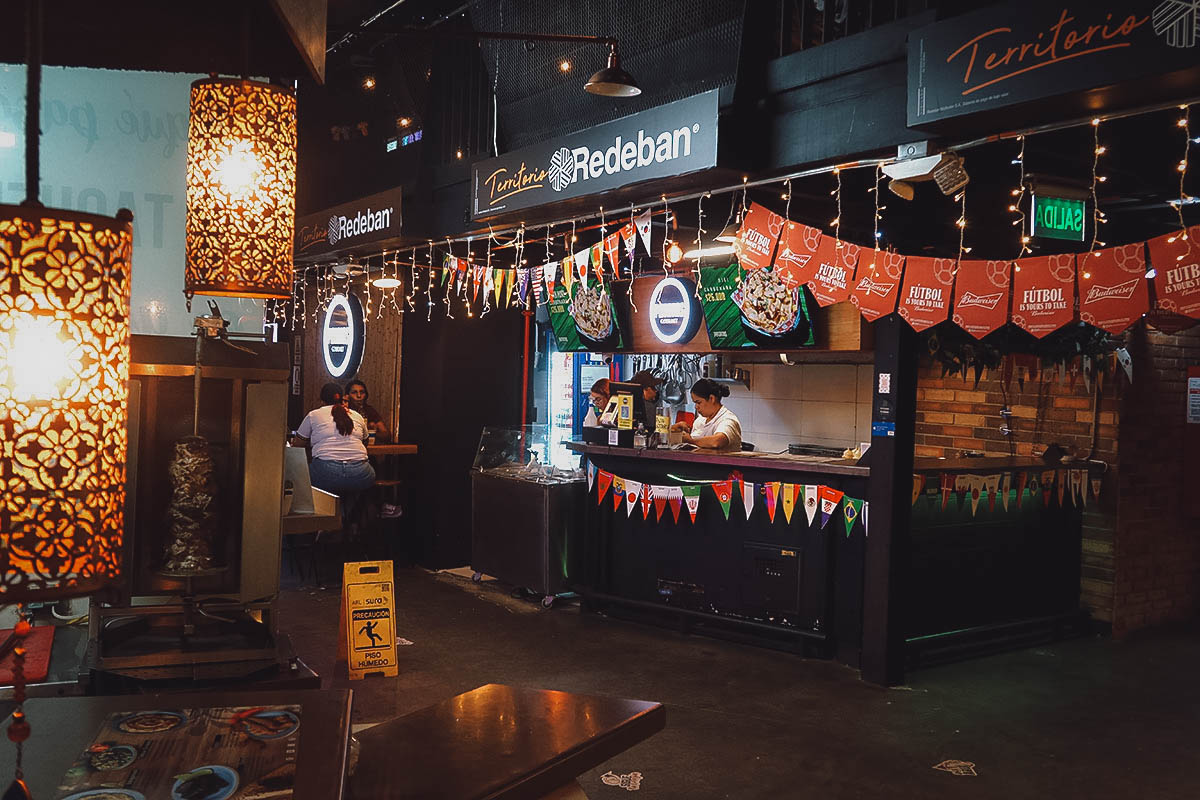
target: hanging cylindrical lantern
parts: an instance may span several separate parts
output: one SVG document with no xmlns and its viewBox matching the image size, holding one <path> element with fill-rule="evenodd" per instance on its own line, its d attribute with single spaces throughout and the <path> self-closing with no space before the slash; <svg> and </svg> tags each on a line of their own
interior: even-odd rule
<svg viewBox="0 0 1200 800">
<path fill-rule="evenodd" d="M 266 298 L 289 298 L 292 291 L 295 181 L 296 177 L 296 99 L 293 91 L 261 82 L 238 79 L 208 78 L 192 83 L 187 160 L 185 293 Z"/>
<path fill-rule="evenodd" d="M 132 218 L 126 210 L 116 218 L 31 206 L 0 205 L 0 603 L 89 594 L 115 581 L 120 576 L 125 500 Z"/>
</svg>

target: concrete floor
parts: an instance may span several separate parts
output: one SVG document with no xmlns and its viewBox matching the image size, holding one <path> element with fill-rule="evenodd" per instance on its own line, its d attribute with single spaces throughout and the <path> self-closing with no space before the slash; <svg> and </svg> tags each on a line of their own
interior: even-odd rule
<svg viewBox="0 0 1200 800">
<path fill-rule="evenodd" d="M 1200 797 L 1195 743 L 1200 742 L 1200 637 L 1194 632 L 1160 632 L 1118 645 L 1104 638 L 1079 640 L 914 672 L 904 687 L 885 689 L 860 682 L 857 672 L 840 665 L 578 613 L 571 604 L 544 612 L 535 601 L 513 599 L 505 586 L 407 568 L 396 575 L 398 633 L 413 644 L 399 648 L 400 676 L 351 683 L 334 672 L 339 589 L 294 588 L 283 592 L 279 619 L 299 655 L 331 684 L 355 689 L 354 723 L 381 722 L 489 682 L 655 700 L 667 705 L 667 729 L 579 779 L 592 800 L 629 796 L 624 788 L 603 784 L 601 774 L 640 772 L 642 798 L 1035 798 L 1139 798 L 1164 800 Z M 974 763 L 975 775 L 956 775 L 933 767 L 947 759 Z"/>
</svg>

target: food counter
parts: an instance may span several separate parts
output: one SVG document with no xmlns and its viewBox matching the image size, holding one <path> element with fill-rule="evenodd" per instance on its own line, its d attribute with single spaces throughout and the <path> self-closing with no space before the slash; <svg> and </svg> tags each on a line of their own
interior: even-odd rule
<svg viewBox="0 0 1200 800">
<path fill-rule="evenodd" d="M 840 505 L 822 528 L 820 508 L 815 506 L 811 524 L 802 498 L 797 499 L 789 520 L 781 499 L 775 503 L 773 520 L 762 487 L 769 482 L 803 486 L 824 486 L 853 498 L 865 499 L 871 469 L 848 460 L 781 454 L 622 448 L 573 442 L 567 445 L 598 470 L 589 488 L 584 526 L 569 546 L 570 584 L 590 608 L 605 607 L 614 613 L 682 623 L 708 632 L 823 655 L 833 655 L 856 664 L 861 632 L 862 589 L 865 530 L 860 519 L 847 526 Z M 677 515 L 669 504 L 648 502 L 633 507 L 614 501 L 614 490 L 599 479 L 599 470 L 626 481 L 663 487 L 701 487 L 694 522 L 686 506 Z M 737 477 L 754 486 L 751 513 L 747 516 L 740 488 L 734 483 L 726 515 L 713 487 Z"/>
</svg>

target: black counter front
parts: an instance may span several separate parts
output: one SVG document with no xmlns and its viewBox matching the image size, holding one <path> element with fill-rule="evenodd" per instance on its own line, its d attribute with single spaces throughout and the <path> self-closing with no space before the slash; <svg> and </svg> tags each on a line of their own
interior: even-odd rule
<svg viewBox="0 0 1200 800">
<path fill-rule="evenodd" d="M 667 487 L 700 486 L 700 500 L 694 523 L 685 506 L 676 520 L 669 505 L 662 511 L 615 504 L 612 486 L 597 479 L 588 494 L 586 521 L 576 540 L 569 545 L 572 587 L 591 605 L 686 622 L 702 629 L 761 640 L 857 663 L 861 632 L 862 590 L 865 529 L 860 518 L 847 530 L 841 504 L 822 528 L 819 505 L 810 524 L 802 499 L 797 500 L 789 522 L 781 501 L 771 519 L 761 487 L 769 482 L 805 486 L 828 486 L 858 500 L 866 497 L 870 468 L 842 460 L 769 454 L 635 449 L 573 443 L 568 446 L 586 457 L 596 468 L 624 480 Z M 757 488 L 749 518 L 736 485 L 726 516 L 712 486 L 737 474 Z"/>
</svg>

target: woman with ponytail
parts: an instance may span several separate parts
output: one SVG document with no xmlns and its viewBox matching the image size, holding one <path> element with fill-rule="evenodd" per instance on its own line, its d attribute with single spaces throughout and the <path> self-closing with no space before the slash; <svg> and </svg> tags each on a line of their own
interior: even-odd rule
<svg viewBox="0 0 1200 800">
<path fill-rule="evenodd" d="M 740 422 L 734 413 L 722 404 L 721 400 L 730 393 L 727 386 L 707 378 L 702 378 L 691 387 L 691 395 L 698 416 L 691 425 L 681 422 L 672 426 L 673 430 L 684 431 L 683 440 L 697 447 L 738 452 L 742 446 Z"/>
<path fill-rule="evenodd" d="M 311 481 L 313 486 L 335 494 L 364 490 L 375 483 L 374 469 L 368 461 L 364 441 L 368 436 L 367 423 L 361 414 L 348 408 L 341 387 L 335 383 L 327 383 L 322 388 L 320 396 L 323 405 L 308 414 L 296 430 L 302 445 L 312 446 Z"/>
</svg>

